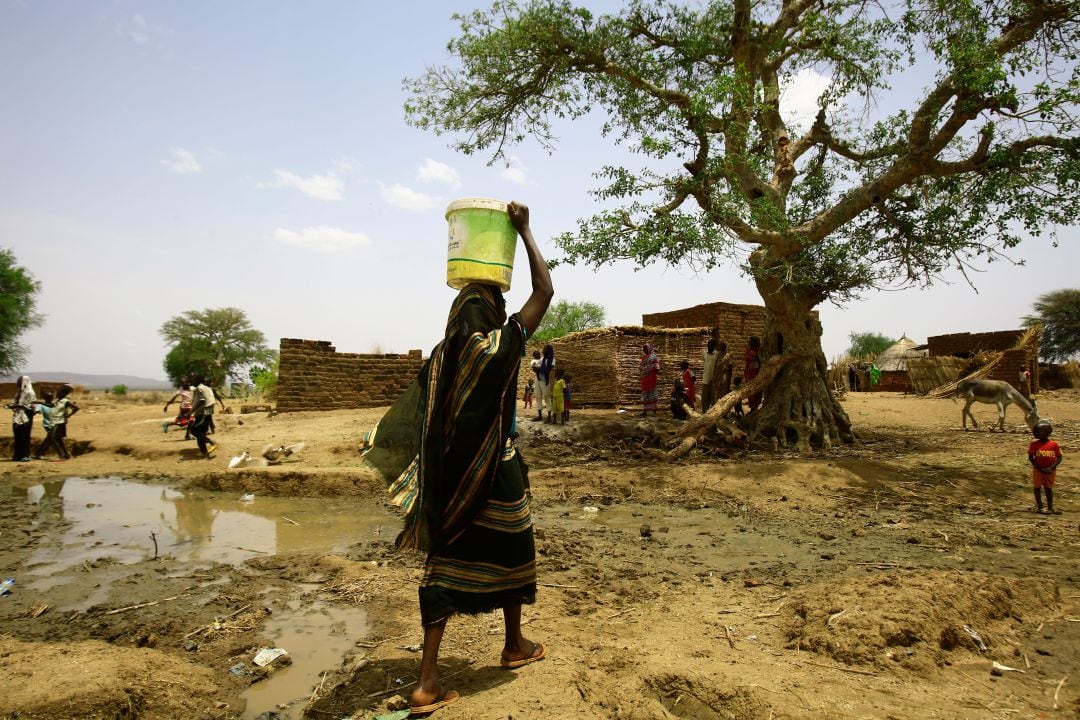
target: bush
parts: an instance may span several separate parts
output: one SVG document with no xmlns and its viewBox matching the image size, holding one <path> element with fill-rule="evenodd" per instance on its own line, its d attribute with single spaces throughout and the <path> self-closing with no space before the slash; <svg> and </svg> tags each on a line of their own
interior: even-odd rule
<svg viewBox="0 0 1080 720">
<path fill-rule="evenodd" d="M 260 368 L 258 372 L 252 372 L 251 377 L 257 392 L 264 398 L 270 400 L 276 399 L 278 377 L 279 363 L 275 362 L 272 368 L 268 369 L 264 369 Z"/>
<path fill-rule="evenodd" d="M 118 397 L 127 395 L 128 389 L 126 385 L 122 384 L 117 384 L 108 390 L 109 393 Z"/>
</svg>

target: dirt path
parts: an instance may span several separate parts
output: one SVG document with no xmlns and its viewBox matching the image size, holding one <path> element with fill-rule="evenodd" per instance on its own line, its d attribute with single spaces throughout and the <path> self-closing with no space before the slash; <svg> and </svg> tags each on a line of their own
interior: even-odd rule
<svg viewBox="0 0 1080 720">
<path fill-rule="evenodd" d="M 550 649 L 546 660 L 511 673 L 498 667 L 502 620 L 496 615 L 453 619 L 444 642 L 443 677 L 464 696 L 436 718 L 1042 718 L 1080 715 L 1080 565 L 1076 458 L 1080 443 L 1079 394 L 1040 397 L 1066 455 L 1056 494 L 1062 516 L 1034 515 L 1025 460 L 1026 428 L 962 433 L 958 403 L 865 393 L 844 400 L 865 442 L 812 458 L 761 453 L 660 465 L 635 450 L 636 419 L 606 411 L 580 411 L 566 428 L 521 423 L 523 450 L 531 465 L 541 588 L 536 606 L 526 609 L 526 632 Z M 3 463 L 7 496 L 0 504 L 0 567 L 17 587 L 0 601 L 0 686 L 19 689 L 0 698 L 0 717 L 252 718 L 271 710 L 286 718 L 369 718 L 416 679 L 420 635 L 415 603 L 420 561 L 392 550 L 397 521 L 385 506 L 380 484 L 356 465 L 355 442 L 382 411 L 221 416 L 219 459 L 197 460 L 179 432 L 161 433 L 160 407 L 85 401 L 70 434 L 90 444 L 69 463 Z M 225 470 L 229 455 L 300 440 L 310 443 L 297 462 L 256 470 Z M 250 662 L 256 650 L 277 643 L 291 651 L 295 665 L 267 673 Z M 991 426 L 993 408 L 975 410 Z M 155 560 L 149 531 L 161 546 Z M 992 662 L 1015 669 L 992 672 Z"/>
</svg>

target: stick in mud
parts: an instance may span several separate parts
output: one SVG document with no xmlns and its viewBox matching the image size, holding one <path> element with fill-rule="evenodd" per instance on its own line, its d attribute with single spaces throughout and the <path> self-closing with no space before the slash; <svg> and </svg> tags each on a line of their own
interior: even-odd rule
<svg viewBox="0 0 1080 720">
<path fill-rule="evenodd" d="M 232 618 L 251 607 L 250 605 L 245 605 L 221 619 L 220 619 L 199 628 L 183 636 L 183 639 L 188 639 L 195 635 L 202 633 L 213 628 L 218 623 Z"/>
<path fill-rule="evenodd" d="M 153 542 L 154 548 L 154 553 L 153 560 L 157 560 L 159 551 L 158 549 L 158 545 L 155 532 L 151 531 L 150 536 Z"/>
<path fill-rule="evenodd" d="M 107 611 L 101 613 L 101 615 L 112 615 L 132 610 L 148 607 L 155 606 L 161 603 L 171 601 L 185 596 L 184 594 L 175 596 L 124 607 Z"/>
</svg>

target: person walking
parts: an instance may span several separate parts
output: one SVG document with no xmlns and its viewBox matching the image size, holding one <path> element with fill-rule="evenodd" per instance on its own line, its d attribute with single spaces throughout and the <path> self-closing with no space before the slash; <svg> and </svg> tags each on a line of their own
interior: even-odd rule
<svg viewBox="0 0 1080 720">
<path fill-rule="evenodd" d="M 30 458 L 32 423 L 36 398 L 33 386 L 29 377 L 24 375 L 19 377 L 13 401 L 7 407 L 13 411 L 12 425 L 13 431 L 13 453 L 12 460 L 18 462 L 29 462 Z"/>
<path fill-rule="evenodd" d="M 545 646 L 525 638 L 521 631 L 521 606 L 535 602 L 536 578 L 535 551 L 526 466 L 515 441 L 517 375 L 526 339 L 536 330 L 553 296 L 550 274 L 530 231 L 528 207 L 511 202 L 507 211 L 526 248 L 533 290 L 520 311 L 507 319 L 503 294 L 494 286 L 474 283 L 462 288 L 451 307 L 443 340 L 432 351 L 417 378 L 366 437 L 361 449 L 364 459 L 386 479 L 393 502 L 405 510 L 404 528 L 396 540 L 397 548 L 427 552 L 419 592 L 420 616 L 424 632 L 419 680 L 409 699 L 412 714 L 428 714 L 459 699 L 458 693 L 440 685 L 438 655 L 448 619 L 458 613 L 473 614 L 502 609 L 505 634 L 499 663 L 506 669 L 519 668 L 545 658 Z"/>
<path fill-rule="evenodd" d="M 204 378 L 196 376 L 193 381 L 196 385 L 194 393 L 192 412 L 194 419 L 190 427 L 190 432 L 196 439 L 200 453 L 207 459 L 212 457 L 217 448 L 217 444 L 209 441 L 207 437 L 210 427 L 216 402 L 214 392 L 209 385 L 209 381 Z"/>
</svg>

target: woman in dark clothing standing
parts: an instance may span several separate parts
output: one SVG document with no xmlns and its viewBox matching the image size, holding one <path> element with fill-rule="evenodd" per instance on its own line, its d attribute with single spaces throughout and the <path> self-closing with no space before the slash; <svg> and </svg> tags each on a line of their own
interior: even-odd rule
<svg viewBox="0 0 1080 720">
<path fill-rule="evenodd" d="M 30 458 L 31 436 L 33 413 L 33 408 L 36 398 L 30 378 L 26 376 L 20 376 L 13 402 L 8 406 L 13 412 L 13 461 L 20 462 L 29 462 Z"/>
<path fill-rule="evenodd" d="M 507 320 L 503 296 L 496 287 L 474 283 L 461 290 L 451 308 L 443 341 L 435 347 L 416 380 L 365 439 L 363 455 L 387 480 L 393 501 L 405 510 L 405 527 L 397 539 L 397 547 L 427 552 L 419 593 L 424 640 L 419 683 L 409 701 L 414 714 L 430 713 L 458 699 L 458 694 L 439 685 L 437 659 L 443 633 L 450 615 L 503 610 L 506 633 L 500 663 L 507 668 L 517 668 L 544 658 L 545 646 L 526 639 L 521 632 L 521 605 L 535 602 L 535 552 L 528 492 L 527 467 L 514 443 L 517 376 L 527 337 L 538 327 L 553 294 L 550 276 L 529 229 L 529 212 L 527 207 L 512 202 L 507 209 L 528 254 L 533 290 L 521 311 Z"/>
</svg>

